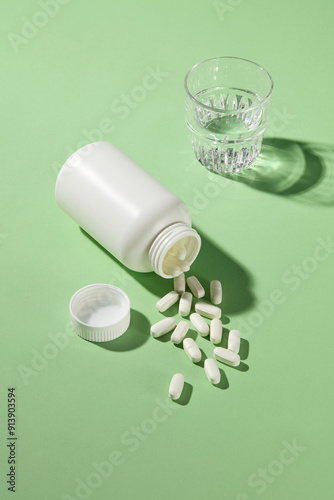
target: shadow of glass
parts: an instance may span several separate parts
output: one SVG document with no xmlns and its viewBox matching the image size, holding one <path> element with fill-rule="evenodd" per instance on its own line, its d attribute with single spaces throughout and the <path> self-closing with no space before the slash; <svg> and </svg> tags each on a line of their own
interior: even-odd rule
<svg viewBox="0 0 334 500">
<path fill-rule="evenodd" d="M 184 382 L 184 387 L 181 395 L 179 399 L 178 400 L 174 400 L 175 403 L 183 406 L 187 405 L 190 401 L 192 394 L 193 390 L 193 386 L 187 382 Z"/>
<path fill-rule="evenodd" d="M 105 349 L 112 351 L 120 352 L 132 350 L 138 348 L 144 344 L 148 339 L 150 335 L 150 325 L 146 317 L 141 313 L 135 310 L 131 309 L 131 320 L 129 328 L 122 336 L 114 340 L 106 342 L 96 342 L 95 344 Z"/>
<path fill-rule="evenodd" d="M 249 168 L 237 174 L 222 176 L 232 180 L 243 183 L 255 189 L 283 196 L 290 197 L 297 201 L 319 205 L 329 206 L 334 205 L 334 146 L 329 144 L 309 143 L 278 138 L 268 138 L 264 140 L 260 155 Z"/>
<path fill-rule="evenodd" d="M 243 311 L 251 307 L 254 302 L 254 298 L 250 291 L 251 279 L 245 268 L 226 253 L 219 248 L 200 230 L 202 245 L 201 250 L 196 260 L 192 265 L 190 274 L 196 275 L 206 289 L 207 293 L 209 292 L 209 283 L 211 279 L 219 280 L 223 283 L 224 299 L 223 307 L 224 315 Z M 123 273 L 121 277 L 115 274 L 115 279 L 109 282 L 122 287 L 123 281 L 126 285 L 126 272 L 137 281 L 145 288 L 158 297 L 161 297 L 173 288 L 172 280 L 162 278 L 153 272 L 149 273 L 141 273 L 130 270 L 123 265 L 85 231 L 80 227 L 81 232 L 90 240 L 102 251 L 115 261 L 120 266 Z M 170 316 L 170 311 L 166 311 L 166 315 Z M 230 321 L 224 316 L 225 322 Z"/>
</svg>

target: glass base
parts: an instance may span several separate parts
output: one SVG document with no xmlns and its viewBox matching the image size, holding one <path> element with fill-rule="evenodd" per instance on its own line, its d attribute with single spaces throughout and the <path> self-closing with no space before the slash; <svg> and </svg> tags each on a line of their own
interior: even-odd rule
<svg viewBox="0 0 334 500">
<path fill-rule="evenodd" d="M 194 134 L 192 136 L 192 146 L 197 160 L 209 170 L 219 173 L 229 174 L 237 173 L 247 168 L 253 163 L 260 153 L 262 144 L 263 134 L 258 136 L 253 139 L 237 143 L 222 143 L 212 141 Z"/>
</svg>

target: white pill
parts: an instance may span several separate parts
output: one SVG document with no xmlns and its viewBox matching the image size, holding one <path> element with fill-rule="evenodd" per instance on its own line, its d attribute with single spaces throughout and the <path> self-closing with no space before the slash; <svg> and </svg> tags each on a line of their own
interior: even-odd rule
<svg viewBox="0 0 334 500">
<path fill-rule="evenodd" d="M 182 260 L 174 255 L 174 254 L 170 252 L 166 254 L 163 265 L 163 270 L 165 273 L 175 277 L 188 270 L 189 270 L 189 262 L 185 260 Z"/>
<path fill-rule="evenodd" d="M 196 298 L 200 298 L 204 297 L 205 293 L 205 291 L 203 287 L 195 276 L 192 276 L 187 278 L 187 284 L 189 288 L 193 294 Z"/>
<path fill-rule="evenodd" d="M 161 336 L 167 333 L 172 330 L 175 326 L 175 319 L 170 317 L 162 320 L 151 326 L 150 332 L 152 337 L 156 338 Z"/>
<path fill-rule="evenodd" d="M 176 400 L 179 399 L 183 390 L 184 384 L 184 377 L 181 373 L 176 373 L 172 378 L 169 388 L 169 395 L 172 400 Z"/>
<path fill-rule="evenodd" d="M 186 321 L 180 321 L 176 327 L 174 331 L 171 336 L 171 341 L 176 344 L 178 344 L 183 341 L 183 340 L 187 333 L 189 329 L 189 323 Z"/>
<path fill-rule="evenodd" d="M 240 359 L 239 355 L 227 349 L 220 347 L 216 347 L 213 352 L 216 359 L 230 366 L 238 366 L 240 363 Z"/>
<path fill-rule="evenodd" d="M 200 350 L 195 341 L 191 338 L 185 338 L 183 341 L 183 347 L 187 355 L 190 359 L 192 362 L 197 363 L 201 360 L 202 355 Z"/>
<path fill-rule="evenodd" d="M 220 318 L 221 316 L 221 309 L 213 305 L 203 302 L 197 302 L 195 306 L 195 309 L 197 313 L 210 319 L 216 318 Z"/>
<path fill-rule="evenodd" d="M 168 275 L 174 277 L 178 276 L 182 271 L 181 271 L 180 267 L 172 263 L 167 261 L 163 263 L 163 272 Z"/>
<path fill-rule="evenodd" d="M 171 253 L 167 253 L 165 258 L 167 262 L 176 266 L 180 266 L 183 262 L 172 253 L 170 252 Z"/>
<path fill-rule="evenodd" d="M 156 307 L 160 312 L 164 312 L 165 311 L 178 301 L 179 298 L 179 294 L 174 291 L 172 291 L 168 293 L 163 297 L 156 303 Z"/>
<path fill-rule="evenodd" d="M 178 293 L 179 294 L 183 294 L 181 293 L 185 292 L 185 277 L 184 273 L 181 273 L 180 275 L 174 278 L 174 291 Z"/>
<path fill-rule="evenodd" d="M 179 258 L 174 257 L 175 259 L 176 260 L 172 262 L 177 262 L 177 264 L 180 268 L 182 272 L 187 272 L 190 268 L 190 264 L 188 260 L 183 259 L 183 260 Z"/>
<path fill-rule="evenodd" d="M 240 345 L 240 332 L 237 330 L 231 330 L 228 337 L 228 349 L 238 354 L 239 353 Z"/>
<path fill-rule="evenodd" d="M 187 251 L 185 246 L 181 245 L 177 246 L 176 245 L 174 249 L 173 247 L 173 252 L 176 257 L 181 260 L 184 261 L 187 255 Z"/>
<path fill-rule="evenodd" d="M 210 341 L 214 344 L 218 344 L 221 342 L 222 338 L 222 323 L 220 319 L 219 318 L 215 318 L 211 321 L 210 328 Z"/>
<path fill-rule="evenodd" d="M 220 382 L 221 376 L 220 371 L 217 364 L 215 360 L 211 358 L 207 358 L 204 363 L 204 366 L 205 372 L 209 381 L 213 384 L 217 384 Z"/>
<path fill-rule="evenodd" d="M 189 315 L 191 309 L 192 301 L 192 294 L 189 292 L 185 292 L 181 295 L 179 305 L 179 313 L 181 316 L 185 316 Z"/>
<path fill-rule="evenodd" d="M 221 282 L 217 280 L 214 280 L 210 282 L 210 299 L 213 304 L 217 305 L 221 304 L 222 300 L 222 287 Z"/>
<path fill-rule="evenodd" d="M 189 319 L 196 330 L 201 336 L 207 336 L 209 333 L 209 326 L 204 319 L 204 318 L 197 313 L 192 313 L 194 314 L 191 314 Z"/>
</svg>

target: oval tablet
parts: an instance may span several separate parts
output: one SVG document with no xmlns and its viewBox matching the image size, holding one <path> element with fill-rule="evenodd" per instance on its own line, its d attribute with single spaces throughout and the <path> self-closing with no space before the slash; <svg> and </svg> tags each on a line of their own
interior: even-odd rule
<svg viewBox="0 0 334 500">
<path fill-rule="evenodd" d="M 188 316 L 191 310 L 192 300 L 193 295 L 189 292 L 183 292 L 180 298 L 179 307 L 179 314 L 182 316 Z"/>
<path fill-rule="evenodd" d="M 164 262 L 163 267 L 163 272 L 173 277 L 176 277 L 182 272 L 180 267 L 172 263 L 168 262 Z"/>
<path fill-rule="evenodd" d="M 181 373 L 176 373 L 172 378 L 169 388 L 169 395 L 172 400 L 176 400 L 179 399 L 183 390 L 184 384 L 184 377 Z"/>
<path fill-rule="evenodd" d="M 221 282 L 217 280 L 214 280 L 210 282 L 210 299 L 213 304 L 218 305 L 222 302 L 222 287 Z"/>
<path fill-rule="evenodd" d="M 172 291 L 168 293 L 163 297 L 156 303 L 156 307 L 160 312 L 164 312 L 165 311 L 177 302 L 179 298 L 179 294 L 174 291 Z"/>
<path fill-rule="evenodd" d="M 195 276 L 192 276 L 187 278 L 187 284 L 192 293 L 196 298 L 200 298 L 204 297 L 205 293 L 205 291 L 203 287 Z"/>
<path fill-rule="evenodd" d="M 227 364 L 227 365 L 237 367 L 240 363 L 240 359 L 239 355 L 227 349 L 220 347 L 216 347 L 213 352 L 214 353 L 214 357 L 221 362 Z"/>
<path fill-rule="evenodd" d="M 171 248 L 166 254 L 164 258 L 163 265 L 163 269 L 165 273 L 170 275 L 174 277 L 178 276 L 189 269 L 189 262 L 185 259 L 186 255 L 181 259 Z M 183 254 L 181 251 L 181 258 Z"/>
<path fill-rule="evenodd" d="M 166 318 L 162 320 L 151 326 L 150 332 L 152 337 L 157 338 L 167 333 L 172 330 L 175 326 L 175 319 L 173 318 Z"/>
<path fill-rule="evenodd" d="M 217 384 L 220 382 L 221 376 L 220 371 L 217 364 L 215 360 L 211 358 L 207 358 L 204 363 L 204 366 L 205 372 L 209 381 L 213 384 Z"/>
<path fill-rule="evenodd" d="M 184 273 L 181 273 L 180 275 L 174 278 L 174 291 L 179 294 L 182 294 L 184 291 L 185 293 L 185 277 Z"/>
<path fill-rule="evenodd" d="M 229 332 L 228 341 L 228 349 L 238 354 L 239 353 L 240 345 L 240 332 L 237 330 L 232 330 Z"/>
<path fill-rule="evenodd" d="M 221 316 L 221 309 L 213 305 L 203 302 L 197 302 L 195 306 L 195 309 L 197 313 L 210 319 L 216 318 L 220 318 Z"/>
<path fill-rule="evenodd" d="M 186 321 L 180 321 L 176 327 L 174 331 L 171 336 L 171 340 L 174 344 L 178 344 L 183 341 L 183 340 L 187 333 L 189 329 L 189 323 Z"/>
<path fill-rule="evenodd" d="M 209 326 L 204 319 L 204 318 L 197 313 L 192 313 L 194 314 L 191 314 L 189 319 L 196 330 L 201 336 L 207 336 L 209 333 Z"/>
<path fill-rule="evenodd" d="M 185 246 L 183 245 L 175 245 L 173 248 L 173 252 L 174 254 L 179 260 L 184 261 L 186 258 L 187 254 L 187 250 Z"/>
<path fill-rule="evenodd" d="M 210 328 L 210 341 L 214 344 L 218 344 L 221 342 L 222 338 L 222 323 L 220 319 L 219 318 L 215 318 L 211 321 Z"/>
<path fill-rule="evenodd" d="M 202 355 L 200 350 L 195 341 L 191 338 L 185 338 L 183 341 L 183 347 L 187 355 L 190 359 L 192 362 L 197 363 L 202 360 L 201 359 Z"/>
</svg>

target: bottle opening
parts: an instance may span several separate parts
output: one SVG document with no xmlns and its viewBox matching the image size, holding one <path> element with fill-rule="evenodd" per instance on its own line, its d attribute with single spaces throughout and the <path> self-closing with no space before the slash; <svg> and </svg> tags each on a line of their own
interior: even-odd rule
<svg viewBox="0 0 334 500">
<path fill-rule="evenodd" d="M 161 232 L 154 241 L 149 252 L 149 260 L 154 271 L 161 276 L 165 278 L 172 278 L 177 276 L 184 272 L 189 271 L 191 265 L 194 261 L 198 254 L 201 246 L 201 241 L 200 237 L 196 231 L 185 223 L 177 223 L 168 227 Z"/>
<path fill-rule="evenodd" d="M 188 237 L 182 238 L 173 245 L 167 252 L 164 258 L 162 265 L 162 269 L 165 274 L 173 277 L 177 276 L 182 273 L 189 271 L 191 263 L 194 261 L 195 253 L 197 256 L 198 240 L 193 236 L 186 236 Z"/>
</svg>

